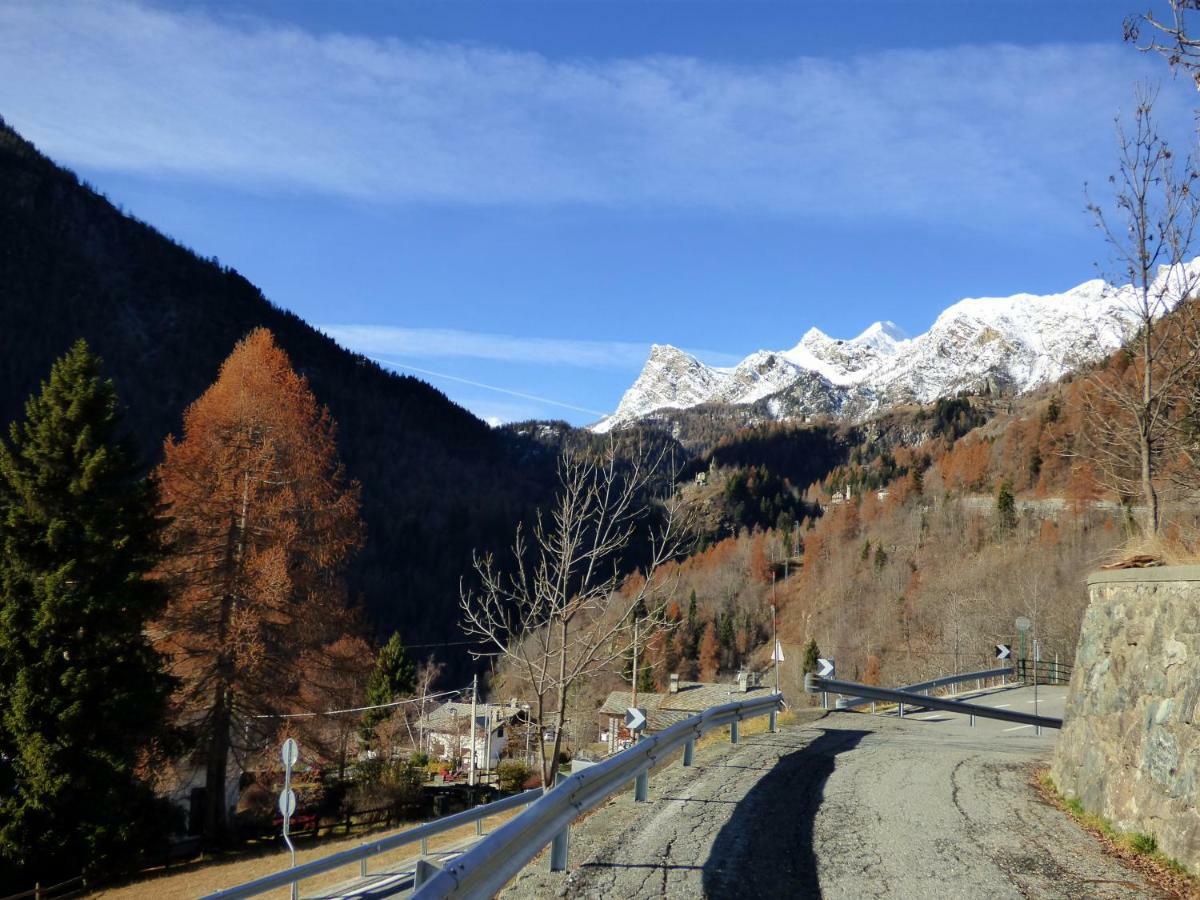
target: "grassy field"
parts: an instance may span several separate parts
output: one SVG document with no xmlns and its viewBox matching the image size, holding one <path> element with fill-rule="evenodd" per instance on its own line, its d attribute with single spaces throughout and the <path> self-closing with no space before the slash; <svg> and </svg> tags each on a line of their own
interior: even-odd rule
<svg viewBox="0 0 1200 900">
<path fill-rule="evenodd" d="M 201 861 L 142 878 L 135 882 L 98 891 L 91 896 L 115 900 L 132 900 L 136 898 L 153 898 L 157 900 L 189 900 L 287 868 L 290 861 L 287 850 L 249 858 Z M 298 851 L 297 864 L 329 855 L 402 830 L 398 828 L 312 844 Z M 351 879 L 359 873 L 356 863 L 301 883 L 301 895 Z M 419 852 L 419 844 L 412 844 L 370 859 L 370 871 L 375 872 L 416 858 Z M 472 823 L 429 839 L 430 851 L 452 846 L 474 836 L 475 827 Z M 492 830 L 520 810 L 500 814 L 486 820 L 485 829 Z M 287 897 L 287 889 L 281 889 L 265 896 Z M 403 827 L 411 829 L 416 822 Z"/>
</svg>

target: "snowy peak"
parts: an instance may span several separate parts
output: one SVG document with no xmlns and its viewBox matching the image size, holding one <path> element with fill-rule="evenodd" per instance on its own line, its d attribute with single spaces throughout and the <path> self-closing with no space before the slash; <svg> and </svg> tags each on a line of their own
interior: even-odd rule
<svg viewBox="0 0 1200 900">
<path fill-rule="evenodd" d="M 861 415 L 898 402 L 928 402 L 963 391 L 993 390 L 1024 391 L 1061 377 L 1067 371 L 1118 348 L 1130 332 L 1132 287 L 1116 287 L 1094 278 L 1059 294 L 962 299 L 942 312 L 927 332 L 912 338 L 890 320 L 874 323 L 853 339 L 836 339 L 812 327 L 790 351 L 756 351 L 732 368 L 711 368 L 685 352 L 666 345 L 654 345 L 642 373 L 623 397 L 615 413 L 593 427 L 602 432 L 665 408 L 684 409 L 704 403 L 750 404 L 766 400 L 765 407 L 773 417 L 822 414 Z M 1200 287 L 1199 259 L 1158 277 L 1169 302 Z"/>
</svg>

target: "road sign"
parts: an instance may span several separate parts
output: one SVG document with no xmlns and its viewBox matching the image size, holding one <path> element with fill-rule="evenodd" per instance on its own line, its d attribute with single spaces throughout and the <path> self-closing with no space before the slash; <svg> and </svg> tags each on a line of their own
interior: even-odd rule
<svg viewBox="0 0 1200 900">
<path fill-rule="evenodd" d="M 833 660 L 824 658 L 818 658 L 818 667 L 817 676 L 823 678 L 829 678 L 833 676 L 835 671 L 835 665 Z"/>
<path fill-rule="evenodd" d="M 1023 616 L 1016 619 L 1015 624 L 1016 629 L 1021 632 L 1028 632 L 1031 628 L 1032 622 L 1027 618 Z"/>
<path fill-rule="evenodd" d="M 281 757 L 284 767 L 289 770 L 297 763 L 299 754 L 298 745 L 295 739 L 289 737 L 283 744 L 281 750 Z"/>
<path fill-rule="evenodd" d="M 644 729 L 646 725 L 646 713 L 644 709 L 640 708 L 631 707 L 626 709 L 625 720 L 625 724 L 630 731 L 636 733 Z"/>
<path fill-rule="evenodd" d="M 777 662 L 781 662 L 785 660 L 780 642 L 777 640 L 775 643 L 775 650 L 771 661 Z"/>
<path fill-rule="evenodd" d="M 996 660 L 1004 660 L 1010 658 L 1011 654 L 1011 649 L 1008 645 L 1002 644 L 996 644 Z"/>
<path fill-rule="evenodd" d="M 279 795 L 278 806 L 281 814 L 285 820 L 290 819 L 294 815 L 296 806 L 296 798 L 295 791 L 289 788 L 285 788 Z"/>
</svg>

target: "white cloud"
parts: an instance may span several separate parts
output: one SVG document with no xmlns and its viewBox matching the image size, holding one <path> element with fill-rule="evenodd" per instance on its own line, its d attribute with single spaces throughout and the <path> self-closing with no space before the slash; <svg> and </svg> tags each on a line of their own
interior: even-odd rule
<svg viewBox="0 0 1200 900">
<path fill-rule="evenodd" d="M 590 369 L 639 369 L 645 360 L 650 346 L 645 343 L 521 337 L 450 329 L 419 329 L 350 324 L 321 326 L 321 330 L 346 347 L 367 355 L 381 354 L 413 358 L 470 358 L 554 366 L 569 366 Z"/>
<path fill-rule="evenodd" d="M 355 324 L 331 324 L 319 326 L 322 331 L 347 348 L 371 356 L 376 355 L 414 359 L 466 358 L 554 367 L 561 366 L 588 369 L 638 371 L 646 361 L 651 345 L 647 342 L 631 342 L 528 337 L 453 329 L 413 328 Z M 713 365 L 735 365 L 741 357 L 716 351 L 688 349 L 690 353 Z"/>
<path fill-rule="evenodd" d="M 408 42 L 302 31 L 254 20 L 158 10 L 123 2 L 64 4 L 10 0 L 0 7 L 0 113 L 53 156 L 75 166 L 211 180 L 261 190 L 313 191 L 386 203 L 557 204 L 744 210 L 794 216 L 975 221 L 1055 217 L 1079 221 L 1080 182 L 1107 174 L 1112 156 L 1109 122 L 1138 75 L 1161 76 L 1162 64 L 1121 46 L 983 46 L 795 60 L 762 66 L 733 66 L 686 58 L 562 60 L 474 45 Z M 1190 122 L 1188 86 L 1172 82 L 1164 97 L 1163 119 Z"/>
</svg>

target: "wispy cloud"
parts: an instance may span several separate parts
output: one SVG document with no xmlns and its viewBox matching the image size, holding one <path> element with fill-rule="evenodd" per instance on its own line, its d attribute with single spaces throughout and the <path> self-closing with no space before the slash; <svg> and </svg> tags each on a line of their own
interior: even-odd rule
<svg viewBox="0 0 1200 900">
<path fill-rule="evenodd" d="M 520 399 L 531 401 L 542 406 L 550 406 L 594 415 L 598 417 L 606 415 L 605 412 L 534 394 L 513 390 L 508 388 L 450 374 L 438 372 L 380 357 L 370 357 L 375 361 L 384 366 L 459 384 L 474 387 Z M 482 416 L 486 419 L 493 418 L 493 416 Z M 511 417 L 503 420 L 511 421 Z M 535 417 L 531 415 L 524 418 Z"/>
<path fill-rule="evenodd" d="M 346 347 L 368 355 L 380 354 L 423 359 L 453 357 L 595 369 L 638 369 L 646 359 L 649 345 L 643 343 L 518 337 L 511 335 L 484 333 L 453 329 L 418 329 L 368 325 L 323 325 L 320 329 Z"/>
<path fill-rule="evenodd" d="M 409 42 L 307 32 L 255 20 L 160 10 L 125 2 L 64 4 L 11 0 L 0 6 L 0 111 L 33 140 L 70 165 L 210 180 L 264 189 L 311 191 L 374 201 L 467 204 L 586 204 L 740 210 L 797 216 L 969 221 L 1079 215 L 1081 180 L 1106 174 L 1111 156 L 1110 120 L 1136 76 L 1161 74 L 1161 65 L 1120 46 L 990 46 L 864 54 L 843 59 L 805 58 L 763 66 L 732 66 L 676 56 L 610 60 L 563 60 L 475 45 Z M 1186 85 L 1173 85 L 1164 97 L 1163 120 L 1190 121 Z"/>
<path fill-rule="evenodd" d="M 355 324 L 320 325 L 321 330 L 347 348 L 371 356 L 379 355 L 412 359 L 461 358 L 554 367 L 628 371 L 638 371 L 645 362 L 651 347 L 650 343 L 527 337 L 453 329 L 413 328 Z M 717 351 L 688 349 L 697 357 L 713 365 L 734 365 L 740 358 Z"/>
</svg>

